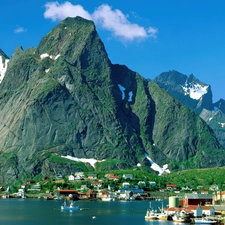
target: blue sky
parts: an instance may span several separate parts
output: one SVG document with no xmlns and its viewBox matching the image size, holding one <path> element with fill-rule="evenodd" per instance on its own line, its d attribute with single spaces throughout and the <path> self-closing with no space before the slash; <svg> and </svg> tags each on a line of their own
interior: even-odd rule
<svg viewBox="0 0 225 225">
<path fill-rule="evenodd" d="M 212 89 L 214 102 L 221 98 L 225 99 L 225 92 L 223 88 L 225 85 L 225 0 L 140 0 L 136 1 L 108 0 L 104 1 L 98 0 L 48 1 L 42 0 L 35 1 L 25 0 L 18 1 L 14 0 L 1 0 L 0 27 L 1 32 L 0 37 L 0 48 L 10 57 L 18 46 L 22 46 L 24 50 L 33 47 L 37 47 L 41 39 L 54 27 L 63 19 L 69 16 L 74 17 L 78 15 L 94 21 L 96 26 L 97 31 L 104 44 L 109 57 L 112 63 L 124 64 L 141 75 L 146 78 L 154 79 L 158 74 L 171 70 L 176 70 L 184 74 L 188 75 L 192 74 L 204 83 L 211 85 Z"/>
</svg>

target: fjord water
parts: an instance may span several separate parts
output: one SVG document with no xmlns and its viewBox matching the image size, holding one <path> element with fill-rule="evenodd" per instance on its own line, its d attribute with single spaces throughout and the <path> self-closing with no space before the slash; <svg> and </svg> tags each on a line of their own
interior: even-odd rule
<svg viewBox="0 0 225 225">
<path fill-rule="evenodd" d="M 168 225 L 172 225 L 173 221 L 146 221 L 144 218 L 146 210 L 149 206 L 149 201 L 135 201 L 131 202 L 123 201 L 106 202 L 98 201 L 78 201 L 76 202 L 82 210 L 70 212 L 66 211 L 61 211 L 60 208 L 63 202 L 51 200 L 51 201 L 36 199 L 16 199 L 10 198 L 8 199 L 0 199 L 0 224 L 9 225 L 44 225 L 57 224 L 70 225 L 74 224 L 79 225 L 127 225 L 125 224 L 134 225 L 148 225 L 152 224 L 157 225 L 161 224 Z M 157 209 L 162 206 L 162 201 L 151 201 L 151 206 Z M 168 205 L 168 201 L 164 201 L 164 206 Z"/>
</svg>

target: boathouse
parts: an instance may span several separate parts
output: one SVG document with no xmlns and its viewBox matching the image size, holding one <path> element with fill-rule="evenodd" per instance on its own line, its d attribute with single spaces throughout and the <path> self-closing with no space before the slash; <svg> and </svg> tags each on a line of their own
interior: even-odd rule
<svg viewBox="0 0 225 225">
<path fill-rule="evenodd" d="M 208 204 L 212 204 L 213 199 L 213 195 L 211 194 L 185 194 L 184 197 L 183 206 L 188 207 L 190 205 L 205 205 L 206 203 Z"/>
</svg>

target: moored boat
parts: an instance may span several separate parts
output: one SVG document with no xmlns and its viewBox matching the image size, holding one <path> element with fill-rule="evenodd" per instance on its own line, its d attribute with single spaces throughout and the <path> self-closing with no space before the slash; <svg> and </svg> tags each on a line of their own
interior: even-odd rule
<svg viewBox="0 0 225 225">
<path fill-rule="evenodd" d="M 157 220 L 158 218 L 157 214 L 153 211 L 155 210 L 148 209 L 146 213 L 145 218 L 147 220 Z"/>
<path fill-rule="evenodd" d="M 184 223 L 185 222 L 185 218 L 183 216 L 177 215 L 175 214 L 172 218 L 173 222 Z"/>
<path fill-rule="evenodd" d="M 65 200 L 62 206 L 61 205 L 61 210 L 64 211 L 75 211 L 79 209 L 79 206 L 75 205 L 74 204 L 72 200 L 68 206 Z"/>
<path fill-rule="evenodd" d="M 194 218 L 193 221 L 194 224 L 215 224 L 218 222 L 216 220 L 212 220 L 208 217 L 203 217 L 201 218 Z"/>
<path fill-rule="evenodd" d="M 149 202 L 149 207 L 146 212 L 145 219 L 148 220 L 157 220 L 158 218 L 157 213 L 153 210 L 151 206 L 151 202 Z"/>
<path fill-rule="evenodd" d="M 163 207 L 163 201 L 162 203 L 162 208 L 161 209 L 159 208 L 160 213 L 157 214 L 158 221 L 159 220 L 165 220 L 163 221 L 168 220 L 168 215 L 165 211 Z"/>
<path fill-rule="evenodd" d="M 101 200 L 104 201 L 115 201 L 115 198 L 110 196 L 108 197 L 102 197 Z"/>
<path fill-rule="evenodd" d="M 160 212 L 162 213 L 157 214 L 157 219 L 160 220 L 165 220 L 163 221 L 168 220 L 168 215 L 164 212 Z"/>
</svg>

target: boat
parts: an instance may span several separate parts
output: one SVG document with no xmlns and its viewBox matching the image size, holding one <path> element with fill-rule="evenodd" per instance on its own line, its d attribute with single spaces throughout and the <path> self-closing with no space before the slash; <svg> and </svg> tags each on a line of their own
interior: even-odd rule
<svg viewBox="0 0 225 225">
<path fill-rule="evenodd" d="M 104 201 L 115 201 L 115 197 L 109 196 L 107 197 L 102 197 L 101 200 Z"/>
<path fill-rule="evenodd" d="M 158 218 L 157 213 L 153 210 L 151 206 L 151 202 L 149 202 L 149 208 L 148 208 L 145 216 L 145 220 L 157 220 Z"/>
<path fill-rule="evenodd" d="M 64 211 L 75 211 L 79 209 L 79 206 L 75 205 L 74 206 L 74 202 L 72 200 L 68 206 L 65 200 L 62 206 L 61 205 L 61 210 Z"/>
<path fill-rule="evenodd" d="M 194 218 L 193 221 L 194 224 L 215 224 L 218 222 L 216 220 L 212 220 L 208 217 L 203 217 L 201 218 Z"/>
<path fill-rule="evenodd" d="M 155 211 L 151 209 L 147 209 L 147 211 L 145 217 L 146 220 L 157 220 L 158 218 L 157 212 L 156 214 Z"/>
<path fill-rule="evenodd" d="M 168 215 L 164 210 L 163 205 L 163 201 L 162 204 L 162 208 L 161 209 L 159 208 L 160 213 L 157 214 L 158 221 L 159 220 L 164 220 L 162 221 L 168 220 Z"/>
<path fill-rule="evenodd" d="M 164 220 L 162 221 L 168 220 L 168 216 L 167 213 L 163 212 L 159 212 L 161 213 L 157 214 L 157 219 L 160 220 Z"/>
<path fill-rule="evenodd" d="M 175 214 L 172 218 L 173 222 L 184 223 L 185 222 L 185 218 L 183 216 Z"/>
</svg>

